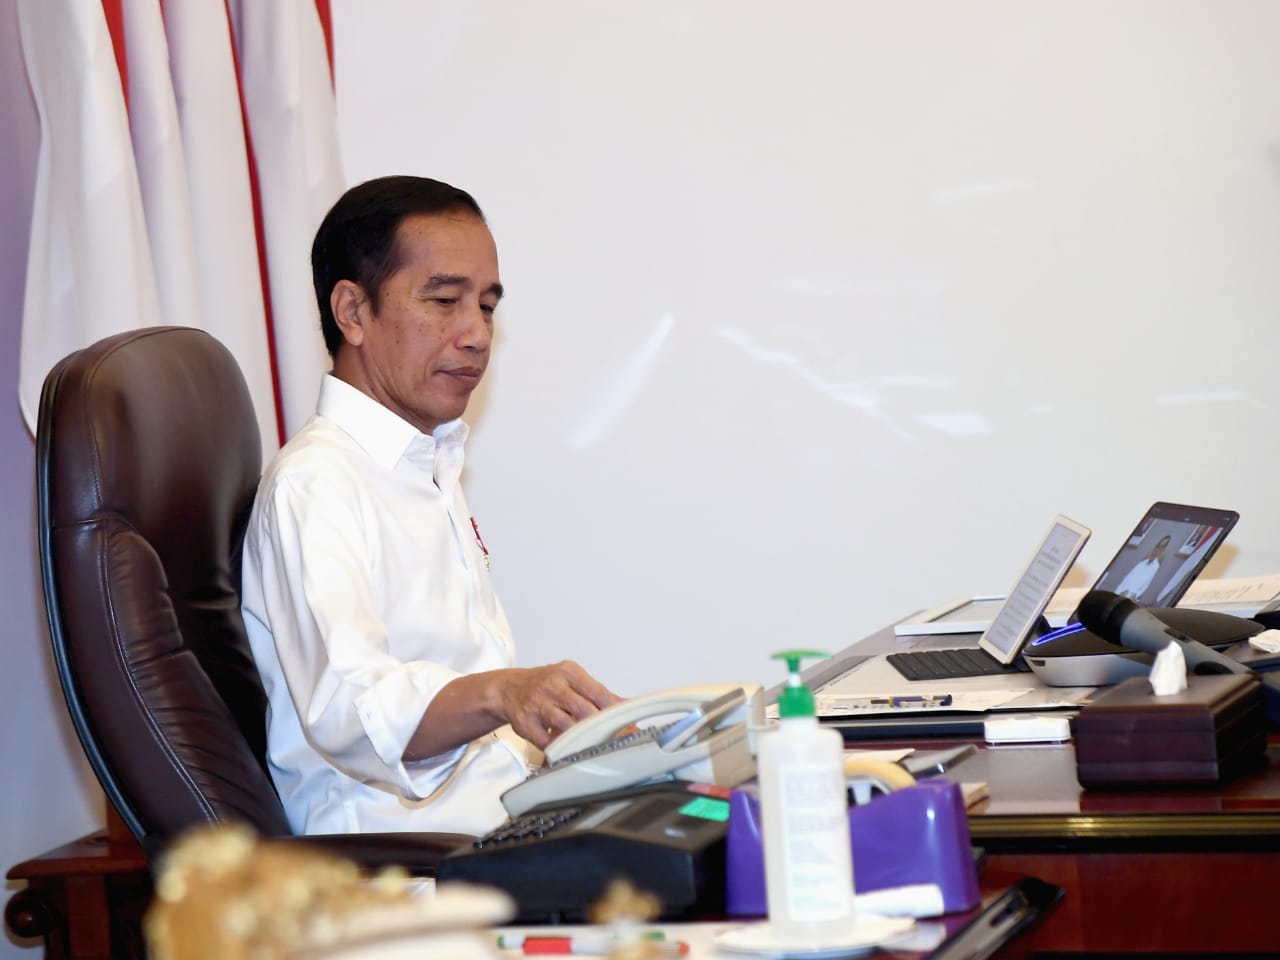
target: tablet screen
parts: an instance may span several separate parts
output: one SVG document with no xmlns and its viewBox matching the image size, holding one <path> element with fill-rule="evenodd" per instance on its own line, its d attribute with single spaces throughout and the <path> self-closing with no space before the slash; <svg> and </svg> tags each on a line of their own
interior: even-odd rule
<svg viewBox="0 0 1280 960">
<path fill-rule="evenodd" d="M 1092 588 L 1124 595 L 1141 606 L 1173 606 L 1184 595 L 1238 519 L 1238 514 L 1232 511 L 1161 502 L 1156 502 L 1130 533 Z"/>
<path fill-rule="evenodd" d="M 1031 634 L 1049 602 L 1070 569 L 1089 536 L 1089 529 L 1063 516 L 1059 515 L 980 640 L 978 645 L 1005 664 L 1011 663 Z"/>
</svg>

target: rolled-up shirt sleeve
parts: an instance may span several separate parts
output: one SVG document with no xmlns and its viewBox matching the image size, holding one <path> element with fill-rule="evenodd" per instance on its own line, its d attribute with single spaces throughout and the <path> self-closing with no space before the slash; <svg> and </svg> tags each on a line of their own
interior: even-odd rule
<svg viewBox="0 0 1280 960">
<path fill-rule="evenodd" d="M 456 676 L 432 664 L 416 661 L 382 675 L 367 689 L 355 697 L 355 706 L 365 735 L 382 762 L 397 775 L 396 784 L 402 794 L 412 799 L 418 799 L 431 795 L 465 753 L 465 744 L 447 753 L 407 763 L 402 759 L 407 746 L 419 724 L 412 721 L 413 713 L 424 702 L 429 703 L 449 679 Z M 426 708 L 420 708 L 418 717 L 419 721 Z"/>
</svg>

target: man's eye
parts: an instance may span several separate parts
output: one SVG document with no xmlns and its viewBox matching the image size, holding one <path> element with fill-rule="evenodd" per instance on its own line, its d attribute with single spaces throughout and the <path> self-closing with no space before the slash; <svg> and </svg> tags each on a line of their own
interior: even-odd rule
<svg viewBox="0 0 1280 960">
<path fill-rule="evenodd" d="M 458 298 L 454 297 L 453 298 L 447 297 L 439 297 L 435 298 L 432 298 L 432 302 L 448 306 L 454 305 L 458 302 Z"/>
<path fill-rule="evenodd" d="M 496 305 L 481 304 L 481 310 L 487 315 L 491 316 L 495 313 L 496 309 Z"/>
</svg>

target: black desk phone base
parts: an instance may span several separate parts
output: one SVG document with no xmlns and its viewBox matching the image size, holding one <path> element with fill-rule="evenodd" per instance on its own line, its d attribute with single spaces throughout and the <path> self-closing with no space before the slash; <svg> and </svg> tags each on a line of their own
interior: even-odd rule
<svg viewBox="0 0 1280 960">
<path fill-rule="evenodd" d="M 729 789 L 671 780 L 535 808 L 442 860 L 437 872 L 437 883 L 461 881 L 497 887 L 509 893 L 517 904 L 517 923 L 581 922 L 615 878 L 626 878 L 637 890 L 654 894 L 662 905 L 661 919 L 672 919 L 723 914 L 725 907 L 724 873 Z"/>
</svg>

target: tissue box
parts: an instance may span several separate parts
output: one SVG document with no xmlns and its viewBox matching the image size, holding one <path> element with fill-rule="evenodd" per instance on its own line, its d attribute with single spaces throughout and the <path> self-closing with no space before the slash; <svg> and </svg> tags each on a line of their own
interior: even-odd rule
<svg viewBox="0 0 1280 960">
<path fill-rule="evenodd" d="M 1078 780 L 1084 787 L 1161 783 L 1214 783 L 1235 775 L 1258 761 L 1264 752 L 1266 719 L 1260 683 L 1252 674 L 1190 675 L 1187 689 L 1177 694 L 1156 697 L 1145 677 L 1129 678 L 1098 696 L 1082 709 L 1073 722 Z"/>
<path fill-rule="evenodd" d="M 855 892 L 862 893 L 914 884 L 938 884 L 945 913 L 969 910 L 980 902 L 976 867 L 961 786 L 941 779 L 930 778 L 849 809 L 849 821 Z M 767 909 L 758 790 L 754 782 L 735 789 L 731 794 L 726 856 L 726 911 L 733 916 L 764 916 Z"/>
</svg>

